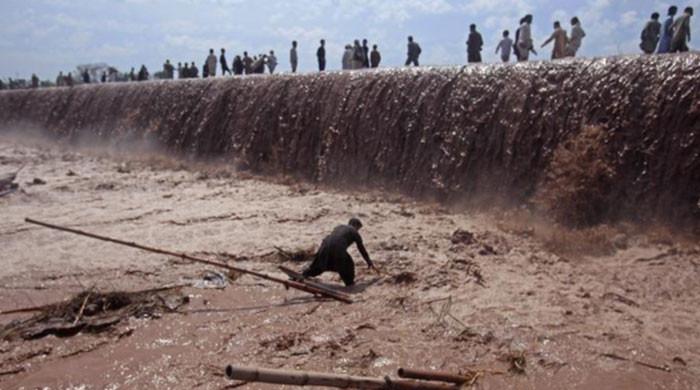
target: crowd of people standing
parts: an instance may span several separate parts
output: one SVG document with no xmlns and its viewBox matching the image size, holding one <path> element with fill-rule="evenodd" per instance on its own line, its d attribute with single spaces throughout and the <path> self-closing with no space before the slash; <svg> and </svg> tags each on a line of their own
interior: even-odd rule
<svg viewBox="0 0 700 390">
<path fill-rule="evenodd" d="M 667 17 L 662 26 L 659 20 L 660 16 L 658 12 L 654 12 L 642 31 L 641 38 L 640 48 L 644 53 L 648 54 L 659 53 L 657 54 L 684 52 L 689 51 L 688 43 L 691 39 L 690 19 L 694 12 L 692 7 L 687 7 L 682 15 L 675 19 L 678 10 L 678 6 L 670 6 L 668 10 Z"/>
<path fill-rule="evenodd" d="M 642 30 L 640 48 L 645 54 L 686 52 L 691 38 L 690 20 L 693 14 L 693 7 L 686 7 L 682 15 L 677 17 L 678 6 L 670 6 L 663 26 L 659 21 L 660 15 L 655 11 Z M 273 49 L 269 53 L 250 56 L 246 50 L 240 55 L 235 55 L 229 66 L 225 49 L 221 48 L 218 57 L 211 48 L 202 65 L 201 74 L 202 78 L 231 75 L 274 74 L 279 63 Z M 494 50 L 503 63 L 510 62 L 512 54 L 518 62 L 528 61 L 531 55 L 537 55 L 532 34 L 533 15 L 529 14 L 522 17 L 512 39 L 509 29 L 504 31 Z M 560 21 L 554 21 L 552 34 L 540 45 L 541 49 L 552 43 L 551 60 L 575 56 L 581 47 L 586 34 L 578 17 L 573 17 L 570 21 L 570 34 L 565 30 Z M 383 60 L 377 44 L 373 44 L 371 51 L 368 39 L 356 39 L 353 44 L 346 44 L 341 59 L 342 70 L 353 70 L 378 68 Z M 101 77 L 90 76 L 86 70 L 75 74 L 79 76 L 76 81 L 72 73 L 58 75 L 55 86 L 71 86 L 78 82 L 146 81 L 152 78 L 144 64 L 137 73 L 134 68 L 122 77 L 112 68 L 107 72 L 102 73 Z M 194 61 L 180 62 L 175 66 L 167 59 L 161 71 L 154 74 L 153 79 L 188 79 L 200 77 L 200 70 Z M 484 48 L 484 40 L 476 25 L 471 23 L 466 44 L 467 63 L 482 63 L 482 52 Z M 405 66 L 419 66 L 422 49 L 411 35 L 407 39 L 407 50 Z M 326 40 L 322 38 L 316 51 L 318 71 L 323 72 L 327 69 L 327 59 Z M 299 66 L 298 41 L 292 41 L 289 53 L 289 62 L 292 73 L 296 73 Z M 40 82 L 36 75 L 32 75 L 30 86 L 36 88 L 51 82 Z M 10 80 L 9 87 L 20 86 L 27 87 L 29 83 Z M 0 90 L 7 87 L 0 79 Z"/>
</svg>

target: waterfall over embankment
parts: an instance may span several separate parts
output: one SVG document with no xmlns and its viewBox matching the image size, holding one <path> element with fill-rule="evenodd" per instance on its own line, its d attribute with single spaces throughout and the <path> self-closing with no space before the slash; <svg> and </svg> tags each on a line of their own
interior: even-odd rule
<svg viewBox="0 0 700 390">
<path fill-rule="evenodd" d="M 587 188 L 601 183 L 600 214 L 603 219 L 622 215 L 698 222 L 700 216 L 700 55 L 617 58 L 455 68 L 432 68 L 178 81 L 115 84 L 0 92 L 0 127 L 11 130 L 29 124 L 69 140 L 88 137 L 114 142 L 149 141 L 172 153 L 198 157 L 223 157 L 253 171 L 295 174 L 313 181 L 342 185 L 364 184 L 385 186 L 417 196 L 435 196 L 442 200 L 530 201 L 551 174 L 566 179 L 572 166 L 551 166 L 558 149 L 564 153 L 587 126 L 598 126 L 604 135 L 590 138 L 600 153 L 587 159 L 606 160 L 604 179 L 594 177 L 574 184 Z M 570 175 L 573 182 L 579 181 L 580 172 Z"/>
</svg>

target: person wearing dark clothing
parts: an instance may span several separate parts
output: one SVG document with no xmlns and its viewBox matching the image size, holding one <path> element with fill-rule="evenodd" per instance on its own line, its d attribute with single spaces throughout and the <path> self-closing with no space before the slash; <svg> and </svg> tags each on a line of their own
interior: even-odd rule
<svg viewBox="0 0 700 390">
<path fill-rule="evenodd" d="M 190 68 L 190 78 L 198 78 L 199 76 L 199 70 L 196 66 L 194 62 L 192 62 Z"/>
<path fill-rule="evenodd" d="M 671 48 L 671 43 L 673 34 L 672 27 L 674 22 L 674 18 L 678 10 L 677 6 L 671 6 L 668 10 L 668 16 L 662 27 L 661 37 L 659 42 L 657 54 L 669 53 Z"/>
<path fill-rule="evenodd" d="M 129 73 L 129 81 L 136 81 L 135 69 L 132 67 Z"/>
<path fill-rule="evenodd" d="M 173 79 L 174 77 L 174 68 L 169 59 L 164 63 L 163 68 L 163 72 L 165 76 L 166 79 Z"/>
<path fill-rule="evenodd" d="M 358 246 L 357 247 L 369 268 L 374 268 L 373 264 L 364 246 L 359 231 L 362 226 L 361 222 L 356 218 L 352 218 L 347 225 L 340 225 L 335 228 L 331 234 L 324 238 L 318 251 L 312 263 L 303 272 L 304 277 L 315 277 L 327 271 L 337 272 L 340 276 L 346 286 L 353 286 L 355 278 L 355 269 L 353 259 L 347 252 L 347 248 L 354 243 Z"/>
<path fill-rule="evenodd" d="M 225 55 L 225 50 L 223 47 L 221 50 L 220 58 L 220 63 L 222 71 L 222 76 L 226 74 L 227 71 L 230 76 L 232 73 L 228 65 Z"/>
<path fill-rule="evenodd" d="M 379 65 L 381 61 L 381 55 L 379 51 L 378 52 L 378 47 L 377 45 L 373 45 L 373 49 L 371 53 L 370 54 L 370 64 L 371 68 L 377 68 Z"/>
<path fill-rule="evenodd" d="M 352 65 L 352 69 L 360 69 L 364 67 L 364 52 L 361 45 L 359 40 L 355 40 L 354 43 L 353 48 Z"/>
<path fill-rule="evenodd" d="M 72 73 L 69 72 L 66 77 L 65 81 L 67 86 L 69 87 L 73 87 L 74 83 L 74 82 L 73 78 Z M 133 71 L 133 68 L 132 69 Z"/>
<path fill-rule="evenodd" d="M 90 76 L 87 70 L 85 70 L 82 74 L 82 79 L 84 83 L 89 84 L 90 82 Z"/>
<path fill-rule="evenodd" d="M 325 71 L 326 67 L 326 56 L 325 41 L 323 38 L 320 42 L 320 45 L 316 53 L 318 61 L 319 71 L 321 72 Z"/>
<path fill-rule="evenodd" d="M 102 83 L 106 83 L 107 81 L 107 73 L 105 72 L 103 72 L 101 77 L 101 81 Z"/>
<path fill-rule="evenodd" d="M 252 66 L 252 72 L 255 74 L 264 74 L 265 72 L 266 56 L 264 55 L 259 56 L 261 57 L 256 58 Z"/>
<path fill-rule="evenodd" d="M 659 42 L 661 30 L 661 25 L 659 21 L 660 14 L 654 12 L 642 31 L 641 36 L 641 40 L 640 47 L 643 52 L 647 54 L 652 54 L 656 51 L 657 43 Z"/>
<path fill-rule="evenodd" d="M 208 62 L 205 61 L 204 65 L 203 63 L 202 73 L 202 77 L 204 78 L 208 78 L 209 76 L 209 66 Z"/>
<path fill-rule="evenodd" d="M 252 73 L 252 69 L 253 59 L 249 57 L 248 53 L 244 51 L 244 55 L 242 61 L 243 61 L 244 69 L 245 74 L 250 74 Z"/>
<path fill-rule="evenodd" d="M 370 54 L 369 50 L 368 41 L 367 39 L 363 39 L 362 43 L 363 57 L 363 67 L 365 68 L 369 68 L 370 66 L 370 61 L 369 54 Z"/>
<path fill-rule="evenodd" d="M 673 35 L 671 43 L 671 53 L 685 52 L 689 51 L 688 43 L 691 39 L 691 34 L 690 19 L 694 12 L 692 7 L 687 7 L 684 11 L 683 15 L 676 19 L 672 26 Z"/>
<path fill-rule="evenodd" d="M 149 73 L 145 65 L 144 66 L 143 64 L 138 73 L 138 81 L 147 81 L 149 78 Z"/>
<path fill-rule="evenodd" d="M 291 69 L 292 73 L 296 73 L 298 66 L 298 56 L 297 49 L 298 45 L 297 41 L 293 41 L 292 43 L 292 47 L 290 50 L 290 61 Z"/>
<path fill-rule="evenodd" d="M 470 34 L 467 43 L 468 63 L 479 63 L 482 61 L 481 57 L 481 53 L 483 46 L 483 40 L 481 34 L 477 32 L 475 23 L 470 26 Z"/>
<path fill-rule="evenodd" d="M 191 77 L 191 71 L 188 63 L 185 63 L 181 70 L 179 79 L 187 79 Z"/>
<path fill-rule="evenodd" d="M 242 75 L 244 70 L 244 65 L 242 60 L 240 56 L 236 55 L 234 58 L 232 65 L 234 75 Z"/>
<path fill-rule="evenodd" d="M 39 78 L 35 75 L 37 74 L 32 74 L 31 80 L 31 84 L 32 88 L 36 88 L 35 89 L 39 87 Z"/>
<path fill-rule="evenodd" d="M 183 67 L 181 62 L 178 62 L 177 71 L 178 79 L 180 79 L 184 78 L 183 75 Z"/>
<path fill-rule="evenodd" d="M 419 66 L 419 57 L 422 51 L 418 43 L 414 42 L 413 37 L 409 35 L 408 39 L 407 52 L 407 59 L 405 65 L 408 66 L 412 64 L 415 66 Z"/>
</svg>

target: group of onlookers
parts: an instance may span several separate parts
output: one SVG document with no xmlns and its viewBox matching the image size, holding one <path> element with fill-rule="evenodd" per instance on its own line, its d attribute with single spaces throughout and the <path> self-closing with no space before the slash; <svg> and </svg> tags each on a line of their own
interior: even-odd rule
<svg viewBox="0 0 700 390">
<path fill-rule="evenodd" d="M 261 54 L 256 56 L 250 57 L 247 51 L 240 55 L 236 55 L 232 61 L 230 67 L 226 55 L 226 49 L 221 48 L 218 59 L 214 52 L 211 48 L 202 66 L 202 78 L 214 77 L 218 74 L 223 75 L 264 74 L 266 68 L 272 74 L 275 70 L 278 64 L 274 51 L 270 50 L 269 54 Z M 199 78 L 199 69 L 194 62 L 189 63 L 178 63 L 175 74 L 175 69 L 167 59 L 163 66 L 162 79 L 174 79 L 176 73 L 178 79 Z"/>
<path fill-rule="evenodd" d="M 671 6 L 668 10 L 668 15 L 662 26 L 659 21 L 660 13 L 654 12 L 642 31 L 640 47 L 645 54 L 687 52 L 691 37 L 690 20 L 693 13 L 693 7 L 687 7 L 681 16 L 676 18 L 678 6 Z M 261 74 L 267 72 L 274 74 L 278 61 L 274 51 L 250 57 L 247 51 L 235 56 L 230 67 L 226 57 L 226 50 L 222 48 L 218 57 L 214 54 L 214 49 L 210 49 L 202 67 L 201 77 L 215 77 L 218 71 L 222 76 L 227 75 Z M 522 18 L 513 39 L 508 30 L 503 31 L 502 38 L 497 45 L 495 51 L 503 62 L 509 62 L 512 53 L 518 61 L 528 61 L 531 53 L 537 55 L 532 36 L 531 27 L 534 15 L 527 15 Z M 586 35 L 577 16 L 571 19 L 571 30 L 569 35 L 558 20 L 554 22 L 552 34 L 542 43 L 541 48 L 553 43 L 551 58 L 556 59 L 568 57 L 575 57 Z M 341 62 L 343 70 L 354 70 L 380 67 L 382 57 L 375 43 L 370 50 L 367 38 L 345 46 Z M 161 71 L 153 76 L 158 79 L 179 79 L 200 78 L 200 72 L 195 62 L 178 63 L 176 68 L 167 59 Z M 150 77 L 147 67 L 143 64 L 137 73 L 133 67 L 128 74 L 120 74 L 113 68 L 99 76 L 100 82 L 121 81 L 147 81 Z M 481 53 L 485 42 L 474 23 L 469 28 L 469 36 L 466 42 L 467 50 L 467 62 L 478 63 L 482 61 Z M 418 66 L 422 49 L 412 36 L 408 36 L 406 66 Z M 7 84 L 0 80 L 0 89 L 13 88 L 39 87 L 40 81 L 36 75 L 32 75 L 30 86 L 23 80 L 9 80 Z M 327 66 L 326 53 L 326 41 L 322 38 L 316 53 L 319 71 L 324 72 Z M 292 73 L 296 73 L 299 64 L 298 41 L 293 41 L 290 50 L 289 59 Z M 61 71 L 56 80 L 56 86 L 71 86 L 75 83 L 72 72 L 64 75 Z M 97 82 L 98 77 L 93 74 L 93 81 L 87 70 L 78 72 L 78 82 L 88 83 Z M 41 85 L 51 85 L 49 81 Z"/>
<path fill-rule="evenodd" d="M 370 51 L 367 39 L 363 39 L 361 45 L 359 40 L 355 40 L 353 44 L 346 45 L 343 54 L 341 62 L 343 70 L 353 70 L 379 67 L 382 58 L 380 53 L 378 50 L 378 45 L 374 44 L 370 53 Z M 321 45 L 317 52 L 319 67 L 320 72 L 325 70 L 325 40 L 321 40 Z"/>
<path fill-rule="evenodd" d="M 495 51 L 503 62 L 509 62 L 513 53 L 518 61 L 528 61 L 531 53 L 537 55 L 531 31 L 531 25 L 533 21 L 533 15 L 528 14 L 520 20 L 520 24 L 516 31 L 514 39 L 511 39 L 509 30 L 503 31 L 502 38 L 497 45 Z M 571 32 L 569 36 L 558 20 L 553 23 L 554 30 L 550 36 L 540 47 L 544 47 L 553 41 L 552 59 L 557 59 L 569 57 L 575 57 L 582 44 L 583 39 L 586 35 L 577 16 L 571 19 Z M 475 24 L 471 24 L 467 43 L 467 62 L 472 63 L 482 62 L 481 52 L 483 48 L 484 41 Z"/>
<path fill-rule="evenodd" d="M 662 26 L 659 20 L 660 16 L 658 12 L 654 12 L 642 31 L 641 38 L 640 49 L 647 54 L 660 53 L 658 54 L 668 53 L 687 52 L 689 49 L 687 43 L 691 40 L 690 25 L 690 19 L 693 14 L 693 7 L 687 7 L 682 15 L 675 19 L 678 10 L 678 6 L 671 6 L 668 10 L 668 15 Z"/>
</svg>

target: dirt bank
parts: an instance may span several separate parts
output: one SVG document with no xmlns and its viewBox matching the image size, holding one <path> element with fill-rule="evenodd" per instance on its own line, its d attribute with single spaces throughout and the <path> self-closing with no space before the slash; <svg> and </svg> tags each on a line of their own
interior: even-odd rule
<svg viewBox="0 0 700 390">
<path fill-rule="evenodd" d="M 395 70 L 384 71 L 121 84 L 0 93 L 0 125 L 14 129 L 19 125 L 39 127 L 58 137 L 81 141 L 102 140 L 114 145 L 130 145 L 134 140 L 169 152 L 206 158 L 222 158 L 258 172 L 293 174 L 314 182 L 384 186 L 413 195 L 427 195 L 442 200 L 494 203 L 528 203 L 550 171 L 566 176 L 568 172 L 550 164 L 557 150 L 576 137 L 589 125 L 602 127 L 603 137 L 586 138 L 601 143 L 600 152 L 610 169 L 610 177 L 601 186 L 602 195 L 596 221 L 621 217 L 642 220 L 650 218 L 696 223 L 700 220 L 700 79 L 700 55 L 689 54 L 681 56 L 650 56 L 533 63 L 510 66 L 489 65 L 460 68 Z M 599 185 L 590 179 L 585 185 Z"/>
</svg>

